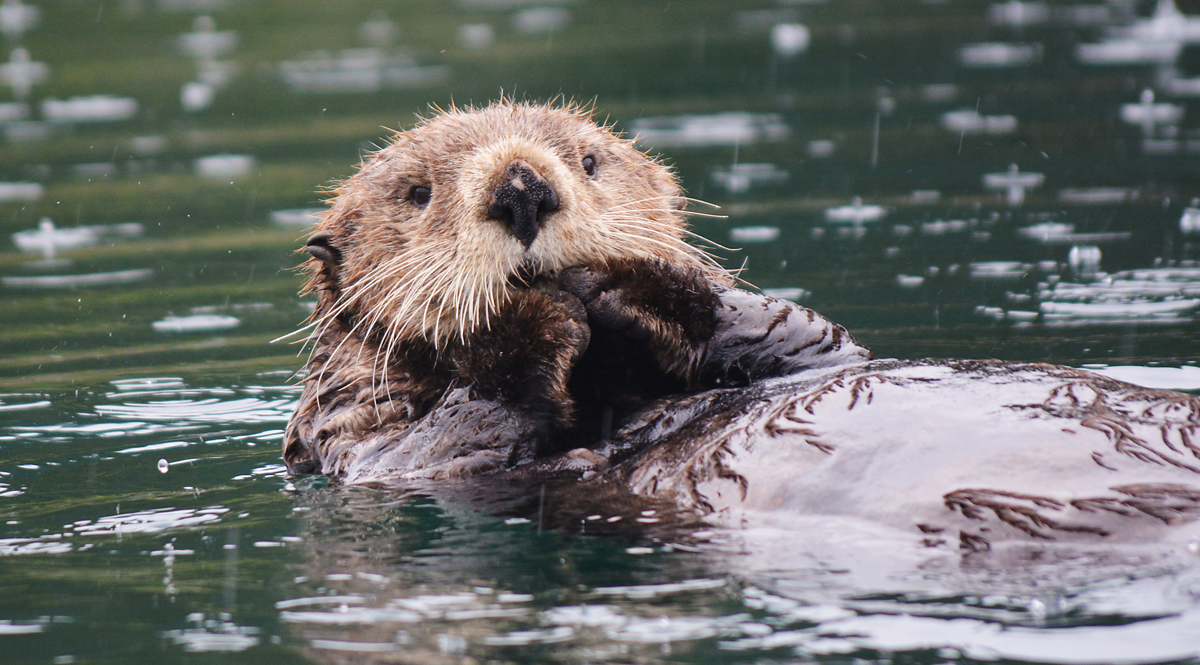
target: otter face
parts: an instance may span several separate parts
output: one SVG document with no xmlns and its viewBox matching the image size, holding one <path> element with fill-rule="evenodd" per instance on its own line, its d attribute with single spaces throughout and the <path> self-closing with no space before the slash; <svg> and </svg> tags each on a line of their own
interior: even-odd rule
<svg viewBox="0 0 1200 665">
<path fill-rule="evenodd" d="M 382 330 L 389 344 L 419 336 L 440 345 L 485 326 L 516 289 L 527 288 L 535 277 L 552 277 L 568 267 L 634 258 L 697 266 L 709 273 L 720 270 L 705 261 L 703 253 L 684 242 L 683 193 L 671 171 L 595 122 L 581 110 L 502 101 L 482 109 L 445 111 L 400 134 L 337 189 L 329 210 L 305 249 L 311 252 L 309 289 L 321 295 L 314 318 L 327 324 L 335 318 L 352 321 L 361 331 Z"/>
</svg>

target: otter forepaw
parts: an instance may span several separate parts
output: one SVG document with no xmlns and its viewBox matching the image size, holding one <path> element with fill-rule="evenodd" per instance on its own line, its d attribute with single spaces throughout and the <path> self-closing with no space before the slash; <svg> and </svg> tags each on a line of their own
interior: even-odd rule
<svg viewBox="0 0 1200 665">
<path fill-rule="evenodd" d="M 471 384 L 476 397 L 514 404 L 553 427 L 568 427 L 572 422 L 574 406 L 566 385 L 572 369 L 589 345 L 591 335 L 585 308 L 575 296 L 559 291 L 531 291 L 519 292 L 491 323 L 490 328 L 479 332 L 455 353 L 461 354 L 455 361 L 463 384 Z"/>
<path fill-rule="evenodd" d="M 616 333 L 636 342 L 643 342 L 655 353 L 663 370 L 688 379 L 704 347 L 715 331 L 715 314 L 720 301 L 700 271 L 649 261 L 621 261 L 609 264 L 575 267 L 563 271 L 559 278 L 560 289 L 580 299 L 587 312 L 592 327 Z"/>
<path fill-rule="evenodd" d="M 571 267 L 560 275 L 560 285 L 563 290 L 579 299 L 592 323 L 603 329 L 626 334 L 635 339 L 646 339 L 653 332 L 647 324 L 646 317 L 629 299 L 627 289 L 615 283 L 614 275 L 604 266 Z"/>
</svg>

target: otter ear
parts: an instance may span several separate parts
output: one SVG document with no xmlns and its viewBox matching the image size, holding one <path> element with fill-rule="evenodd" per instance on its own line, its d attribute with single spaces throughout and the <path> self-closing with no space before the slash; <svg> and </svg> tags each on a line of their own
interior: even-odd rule
<svg viewBox="0 0 1200 665">
<path fill-rule="evenodd" d="M 305 248 L 313 257 L 325 263 L 336 264 L 340 263 L 341 257 L 341 252 L 336 248 L 330 244 L 331 234 L 323 232 L 315 234 L 308 239 Z"/>
</svg>

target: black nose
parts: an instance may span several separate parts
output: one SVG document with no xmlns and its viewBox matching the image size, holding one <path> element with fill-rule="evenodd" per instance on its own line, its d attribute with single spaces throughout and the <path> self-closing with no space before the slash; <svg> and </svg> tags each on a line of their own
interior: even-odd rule
<svg viewBox="0 0 1200 665">
<path fill-rule="evenodd" d="M 515 159 L 508 164 L 501 182 L 494 191 L 488 210 L 488 217 L 505 223 L 513 234 L 527 249 L 531 246 L 548 214 L 559 209 L 560 199 L 553 187 L 531 166 L 523 160 Z"/>
</svg>

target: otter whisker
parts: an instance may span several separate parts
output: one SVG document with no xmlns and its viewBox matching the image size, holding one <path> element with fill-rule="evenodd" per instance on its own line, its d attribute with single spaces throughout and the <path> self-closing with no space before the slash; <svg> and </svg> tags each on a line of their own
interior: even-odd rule
<svg viewBox="0 0 1200 665">
<path fill-rule="evenodd" d="M 306 325 L 293 331 L 272 339 L 268 342 L 272 344 L 294 336 L 300 334 L 316 325 L 316 322 Z"/>
<path fill-rule="evenodd" d="M 660 202 L 671 198 L 663 195 L 653 196 L 624 201 L 610 205 L 610 209 L 618 210 L 625 209 L 639 209 L 636 207 L 649 202 Z M 680 212 L 676 209 L 670 208 L 670 212 Z"/>
<path fill-rule="evenodd" d="M 688 202 L 708 206 L 715 209 L 721 209 L 722 206 L 700 199 L 685 196 L 683 199 Z"/>
</svg>

